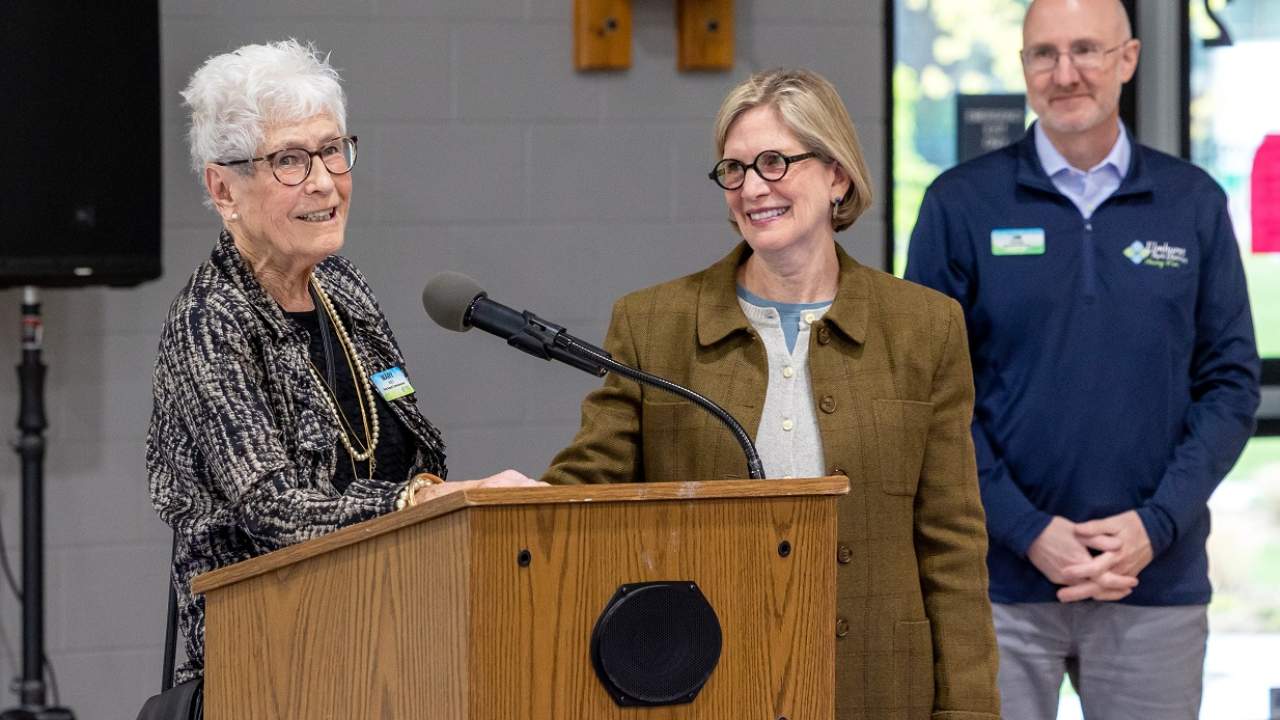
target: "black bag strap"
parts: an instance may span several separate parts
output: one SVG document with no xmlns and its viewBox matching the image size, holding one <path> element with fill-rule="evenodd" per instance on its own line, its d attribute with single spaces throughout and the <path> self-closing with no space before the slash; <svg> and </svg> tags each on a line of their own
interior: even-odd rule
<svg viewBox="0 0 1280 720">
<path fill-rule="evenodd" d="M 177 611 L 177 596 L 172 574 L 173 570 L 173 563 L 176 558 L 178 536 L 175 530 L 173 537 L 169 569 L 166 575 L 168 579 L 168 612 L 163 663 L 163 676 L 161 686 L 161 691 L 167 691 L 173 687 L 176 657 Z"/>
</svg>

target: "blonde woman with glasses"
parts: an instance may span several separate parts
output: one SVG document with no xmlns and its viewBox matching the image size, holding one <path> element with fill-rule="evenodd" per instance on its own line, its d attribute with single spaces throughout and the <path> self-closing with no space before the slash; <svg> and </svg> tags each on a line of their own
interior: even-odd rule
<svg viewBox="0 0 1280 720">
<path fill-rule="evenodd" d="M 834 87 L 812 71 L 780 69 L 754 75 L 728 93 L 715 122 L 716 163 L 708 176 L 723 192 L 730 224 L 742 240 L 715 265 L 692 275 L 625 296 L 616 303 L 605 346 L 617 359 L 688 386 L 724 406 L 753 434 L 768 478 L 848 475 L 852 488 L 839 508 L 837 616 L 830 619 L 837 647 L 837 718 L 997 720 L 996 650 L 987 595 L 986 537 L 969 428 L 974 393 L 960 305 L 943 295 L 858 264 L 835 241 L 871 204 L 870 180 L 853 125 Z M 612 376 L 583 402 L 582 426 L 573 443 L 555 458 L 544 479 L 555 483 L 747 478 L 746 464 L 735 440 L 698 408 Z"/>
</svg>

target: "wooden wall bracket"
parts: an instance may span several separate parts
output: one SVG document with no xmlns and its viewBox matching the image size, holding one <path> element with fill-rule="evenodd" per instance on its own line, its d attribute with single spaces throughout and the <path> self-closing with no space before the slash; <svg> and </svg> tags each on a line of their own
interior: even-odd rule
<svg viewBox="0 0 1280 720">
<path fill-rule="evenodd" d="M 574 47 L 575 67 L 578 71 L 625 70 L 631 66 L 631 45 L 632 23 L 631 0 L 574 0 Z"/>
<path fill-rule="evenodd" d="M 734 58 L 734 15 L 733 0 L 677 0 L 678 67 L 679 71 L 723 71 L 732 69 Z"/>
</svg>

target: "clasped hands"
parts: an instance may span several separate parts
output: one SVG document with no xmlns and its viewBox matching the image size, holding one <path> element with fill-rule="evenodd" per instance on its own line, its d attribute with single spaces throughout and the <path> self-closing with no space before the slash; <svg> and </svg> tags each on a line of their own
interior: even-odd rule
<svg viewBox="0 0 1280 720">
<path fill-rule="evenodd" d="M 1056 515 L 1028 549 L 1028 558 L 1050 581 L 1061 586 L 1056 595 L 1061 602 L 1073 602 L 1088 599 L 1113 602 L 1129 595 L 1138 583 L 1137 575 L 1153 559 L 1153 551 L 1144 526 L 1136 511 L 1130 511 L 1082 523 L 1076 523 Z M 1091 554 L 1090 549 L 1098 551 L 1097 555 Z"/>
</svg>

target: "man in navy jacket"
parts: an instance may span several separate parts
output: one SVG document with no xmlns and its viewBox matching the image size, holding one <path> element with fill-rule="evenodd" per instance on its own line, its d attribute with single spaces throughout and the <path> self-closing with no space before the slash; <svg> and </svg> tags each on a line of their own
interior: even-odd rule
<svg viewBox="0 0 1280 720">
<path fill-rule="evenodd" d="M 1029 101 L 1039 120 L 1020 142 L 948 170 L 928 188 L 911 241 L 906 276 L 955 297 L 965 309 L 977 394 L 973 431 L 990 540 L 990 589 L 1000 650 L 1000 686 L 1005 717 L 1029 720 L 1055 717 L 1063 674 L 1069 672 L 1089 718 L 1197 718 L 1200 700 L 1210 592 L 1205 545 L 1209 530 L 1208 498 L 1237 458 L 1255 425 L 1260 369 L 1242 266 L 1223 192 L 1208 175 L 1188 163 L 1131 142 L 1118 114 L 1119 93 L 1136 69 L 1140 49 L 1120 0 L 1035 0 L 1024 19 L 1022 56 Z"/>
</svg>

